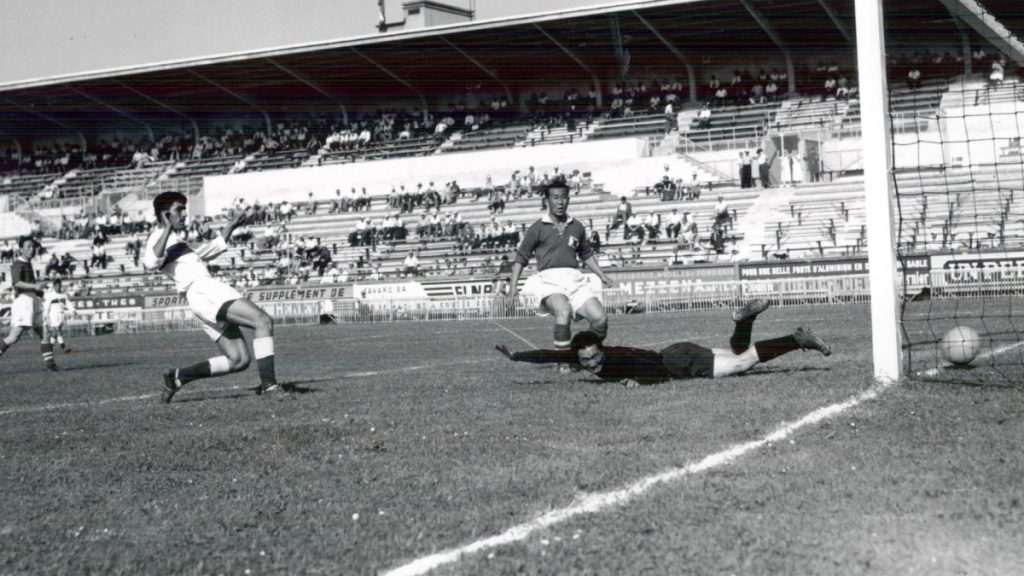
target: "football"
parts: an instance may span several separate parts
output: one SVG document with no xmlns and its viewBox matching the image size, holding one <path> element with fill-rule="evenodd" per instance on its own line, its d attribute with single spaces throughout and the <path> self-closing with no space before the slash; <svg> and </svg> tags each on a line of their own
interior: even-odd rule
<svg viewBox="0 0 1024 576">
<path fill-rule="evenodd" d="M 968 364 L 979 354 L 981 343 L 979 335 L 974 329 L 967 326 L 957 326 L 947 332 L 941 343 L 942 354 L 951 363 L 958 366 Z"/>
</svg>

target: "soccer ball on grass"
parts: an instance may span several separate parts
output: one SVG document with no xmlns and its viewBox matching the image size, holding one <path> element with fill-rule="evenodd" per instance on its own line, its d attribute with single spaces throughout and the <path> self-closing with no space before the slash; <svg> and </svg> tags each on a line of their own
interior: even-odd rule
<svg viewBox="0 0 1024 576">
<path fill-rule="evenodd" d="M 981 340 L 978 334 L 974 329 L 967 326 L 957 326 L 947 332 L 941 343 L 941 349 L 945 358 L 954 365 L 960 366 L 968 364 L 978 355 L 981 345 Z"/>
</svg>

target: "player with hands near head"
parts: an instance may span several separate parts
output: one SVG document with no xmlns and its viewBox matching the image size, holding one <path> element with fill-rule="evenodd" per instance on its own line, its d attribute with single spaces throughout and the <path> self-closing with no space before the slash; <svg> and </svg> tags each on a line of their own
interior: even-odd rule
<svg viewBox="0 0 1024 576">
<path fill-rule="evenodd" d="M 212 240 L 193 249 L 182 236 L 187 222 L 187 196 L 177 192 L 165 192 L 155 197 L 153 204 L 158 222 L 148 238 L 142 262 L 147 270 L 159 271 L 174 281 L 177 292 L 185 295 L 192 312 L 202 323 L 204 332 L 216 343 L 222 354 L 196 364 L 166 371 L 163 376 L 164 386 L 162 402 L 169 402 L 176 392 L 187 383 L 203 378 L 214 377 L 245 370 L 252 361 L 241 327 L 254 329 L 253 350 L 260 379 L 259 393 L 289 390 L 277 383 L 274 351 L 273 320 L 267 313 L 230 286 L 210 276 L 206 263 L 228 250 L 226 241 L 237 227 L 244 224 L 249 217 L 249 210 L 241 211 Z"/>
</svg>

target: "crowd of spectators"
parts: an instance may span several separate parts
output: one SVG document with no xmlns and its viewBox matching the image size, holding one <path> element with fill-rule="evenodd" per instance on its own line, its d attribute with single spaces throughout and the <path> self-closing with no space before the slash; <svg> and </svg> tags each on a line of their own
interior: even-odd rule
<svg viewBox="0 0 1024 576">
<path fill-rule="evenodd" d="M 719 108 L 723 107 L 750 104 L 760 104 L 776 101 L 788 88 L 789 77 L 786 71 L 773 68 L 768 72 L 762 68 L 754 76 L 748 68 L 733 71 L 732 79 L 726 80 L 719 79 L 717 74 L 712 74 L 700 94 L 700 98 L 708 104 L 708 108 Z"/>
</svg>

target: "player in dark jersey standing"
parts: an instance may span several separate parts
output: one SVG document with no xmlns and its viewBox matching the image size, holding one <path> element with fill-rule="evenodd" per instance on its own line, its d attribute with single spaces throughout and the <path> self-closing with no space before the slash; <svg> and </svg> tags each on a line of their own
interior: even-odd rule
<svg viewBox="0 0 1024 576">
<path fill-rule="evenodd" d="M 755 300 L 733 312 L 734 329 L 730 342 L 730 349 L 712 349 L 690 342 L 681 342 L 670 345 L 659 352 L 640 348 L 604 346 L 601 338 L 590 332 L 582 332 L 574 336 L 570 350 L 536 350 L 513 353 L 503 346 L 497 346 L 498 350 L 511 360 L 533 363 L 565 363 L 577 365 L 606 380 L 621 381 L 628 386 L 656 383 L 676 379 L 699 378 L 720 378 L 744 373 L 759 363 L 767 362 L 794 350 L 817 350 L 827 357 L 832 353 L 831 348 L 808 329 L 801 327 L 788 335 L 750 344 L 753 324 L 757 316 L 770 306 L 765 300 Z"/>
<path fill-rule="evenodd" d="M 37 282 L 31 263 L 36 254 L 38 245 L 34 237 L 24 236 L 18 240 L 19 254 L 11 266 L 12 287 L 16 296 L 12 307 L 11 328 L 6 338 L 0 342 L 0 356 L 12 345 L 19 340 L 25 329 L 32 329 L 41 340 L 41 353 L 47 370 L 55 371 L 59 369 L 54 360 L 53 347 L 45 333 L 45 326 L 43 321 L 41 297 L 44 293 L 45 285 Z"/>
<path fill-rule="evenodd" d="M 536 255 L 538 272 L 529 278 L 524 285 L 524 293 L 537 297 L 539 313 L 555 317 L 554 343 L 555 349 L 568 350 L 571 342 L 570 323 L 574 315 L 589 320 L 591 331 L 603 339 L 607 332 L 607 316 L 603 305 L 592 290 L 588 279 L 580 270 L 580 261 L 601 280 L 605 287 L 612 287 L 614 282 L 600 269 L 583 224 L 569 216 L 567 210 L 571 191 L 563 178 L 557 177 L 544 190 L 548 213 L 528 228 L 517 250 L 509 285 L 509 299 L 515 301 L 520 275 L 532 256 Z"/>
</svg>

